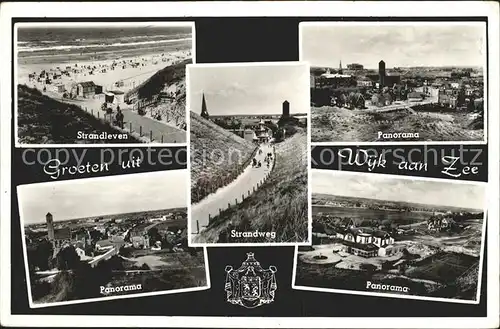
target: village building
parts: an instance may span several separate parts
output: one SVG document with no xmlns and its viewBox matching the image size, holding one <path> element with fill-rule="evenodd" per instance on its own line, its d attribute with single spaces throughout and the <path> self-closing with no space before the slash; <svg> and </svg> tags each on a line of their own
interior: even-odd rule
<svg viewBox="0 0 500 329">
<path fill-rule="evenodd" d="M 114 248 L 114 246 L 112 242 L 110 240 L 106 239 L 107 240 L 101 240 L 97 242 L 96 241 L 95 247 L 96 251 L 100 252 L 109 250 Z"/>
<path fill-rule="evenodd" d="M 259 122 L 258 127 L 255 132 L 258 142 L 261 143 L 268 142 L 271 137 L 269 130 L 265 125 L 264 121 L 261 119 Z"/>
<path fill-rule="evenodd" d="M 441 231 L 449 229 L 456 225 L 456 221 L 453 218 L 453 216 L 451 212 L 443 213 L 436 212 L 427 220 L 428 229 L 432 231 Z"/>
<path fill-rule="evenodd" d="M 251 129 L 245 129 L 243 134 L 243 138 L 248 141 L 252 142 L 258 140 L 256 135 L 254 131 Z"/>
<path fill-rule="evenodd" d="M 411 102 L 418 102 L 423 100 L 423 95 L 421 93 L 417 92 L 410 92 L 407 96 L 408 101 Z"/>
<path fill-rule="evenodd" d="M 125 102 L 124 95 L 125 97 L 125 93 L 123 91 L 117 90 L 110 90 L 112 91 L 107 91 L 105 94 L 105 99 L 106 103 L 110 103 L 115 104 L 117 105 L 122 104 Z"/>
<path fill-rule="evenodd" d="M 357 83 L 357 87 L 366 88 L 372 88 L 373 86 L 373 81 L 370 79 L 366 77 L 361 77 L 355 82 Z"/>
<path fill-rule="evenodd" d="M 64 93 L 66 90 L 65 86 L 62 84 L 56 84 L 58 85 L 53 85 L 52 89 L 53 89 L 54 92 L 60 93 Z"/>
<path fill-rule="evenodd" d="M 71 89 L 71 93 L 77 97 L 88 98 L 92 97 L 97 94 L 102 94 L 103 90 L 102 86 L 97 85 L 92 81 L 86 81 L 84 82 L 80 82 L 73 85 Z"/>
<path fill-rule="evenodd" d="M 339 230 L 336 234 L 336 238 L 342 240 L 342 251 L 355 255 L 363 257 L 390 256 L 402 251 L 404 247 L 403 245 L 394 245 L 394 238 L 384 231 L 378 230 L 371 231 L 362 229 L 351 228 L 346 230 Z"/>
</svg>

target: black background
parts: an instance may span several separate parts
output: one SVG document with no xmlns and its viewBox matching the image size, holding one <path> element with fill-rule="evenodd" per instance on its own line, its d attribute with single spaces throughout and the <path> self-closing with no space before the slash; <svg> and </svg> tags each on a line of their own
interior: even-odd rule
<svg viewBox="0 0 500 329">
<path fill-rule="evenodd" d="M 483 282 L 481 292 L 481 303 L 477 305 L 343 294 L 300 291 L 291 289 L 292 270 L 294 254 L 294 247 L 254 247 L 208 248 L 210 271 L 211 289 L 204 291 L 88 303 L 33 309 L 29 308 L 23 260 L 20 225 L 15 190 L 17 184 L 51 180 L 38 168 L 28 168 L 18 159 L 13 159 L 11 236 L 12 240 L 11 259 L 11 306 L 13 314 L 143 315 L 172 316 L 243 316 L 368 317 L 486 317 L 486 256 L 483 263 Z M 337 20 L 346 20 L 339 17 L 323 18 L 264 17 L 256 18 L 162 18 L 137 18 L 135 21 L 172 20 L 196 21 L 196 63 L 279 61 L 298 61 L 298 25 L 300 21 Z M 238 268 L 251 250 L 264 268 L 273 265 L 277 267 L 276 277 L 278 285 L 275 302 L 251 310 L 225 302 L 224 281 L 226 264 Z M 350 21 L 382 20 L 376 18 L 350 17 Z M 38 21 L 75 21 L 75 19 L 39 19 Z M 400 20 L 428 20 L 430 18 L 405 18 Z M 455 20 L 487 20 L 480 18 L 461 18 Z M 82 18 L 77 21 L 98 21 L 91 18 Z M 17 21 L 35 21 L 34 19 L 14 19 L 13 23 Z M 120 21 L 134 21 L 134 19 L 126 18 Z M 161 167 L 150 170 L 162 170 L 168 168 Z M 13 150 L 13 156 L 20 155 Z"/>
<path fill-rule="evenodd" d="M 352 156 L 359 154 L 360 164 L 366 160 L 365 151 L 370 155 L 376 154 L 380 156 L 385 150 L 384 159 L 386 160 L 385 167 L 376 167 L 369 173 L 395 174 L 400 175 L 438 178 L 452 180 L 458 180 L 488 182 L 488 162 L 487 145 L 462 145 L 462 155 L 460 160 L 453 164 L 445 164 L 441 157 L 448 156 L 459 157 L 461 153 L 460 149 L 461 145 L 404 145 L 400 144 L 387 146 L 373 145 L 345 146 L 331 146 L 317 145 L 312 147 L 311 154 L 312 161 L 311 168 L 316 169 L 339 170 L 361 172 L 368 172 L 368 166 L 364 165 L 348 164 L 346 158 L 341 159 L 338 155 L 339 150 L 352 149 Z M 427 170 L 414 171 L 405 169 L 399 169 L 397 164 L 401 163 L 401 158 L 404 158 L 406 163 L 418 163 L 427 164 Z M 472 174 L 466 175 L 462 173 L 465 167 L 477 167 L 477 174 Z M 445 168 L 451 166 L 457 169 L 448 171 L 454 175 L 461 174 L 459 178 L 455 178 L 442 172 Z M 342 155 L 347 155 L 347 151 L 342 151 Z M 365 152 L 359 152 L 363 149 Z M 380 159 L 377 155 L 376 159 Z"/>
</svg>

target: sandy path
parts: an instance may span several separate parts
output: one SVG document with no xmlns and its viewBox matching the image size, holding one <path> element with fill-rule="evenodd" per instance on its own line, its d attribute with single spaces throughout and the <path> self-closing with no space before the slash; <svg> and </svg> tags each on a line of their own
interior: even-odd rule
<svg viewBox="0 0 500 329">
<path fill-rule="evenodd" d="M 192 206 L 191 211 L 191 234 L 198 234 L 198 226 L 200 231 L 209 225 L 209 217 L 213 218 L 219 214 L 219 209 L 227 209 L 229 203 L 231 206 L 236 204 L 236 199 L 241 203 L 243 194 L 246 198 L 253 193 L 253 189 L 257 187 L 258 183 L 264 180 L 273 167 L 268 168 L 264 160 L 267 153 L 273 153 L 274 158 L 273 148 L 268 145 L 262 145 L 259 149 L 263 151 L 260 155 L 257 151 L 256 160 L 261 161 L 262 165 L 260 168 L 252 168 L 251 164 L 230 184 L 221 188 L 208 196 L 200 202 Z"/>
<path fill-rule="evenodd" d="M 145 116 L 142 116 L 128 109 L 123 109 L 124 119 L 124 128 L 128 130 L 132 122 L 132 130 L 138 133 L 140 132 L 140 128 L 142 125 L 142 134 L 149 139 L 151 133 L 153 138 L 152 142 L 159 143 L 161 142 L 166 143 L 186 143 L 186 131 L 174 127 L 163 123 Z M 161 140 L 163 135 L 163 141 Z"/>
</svg>

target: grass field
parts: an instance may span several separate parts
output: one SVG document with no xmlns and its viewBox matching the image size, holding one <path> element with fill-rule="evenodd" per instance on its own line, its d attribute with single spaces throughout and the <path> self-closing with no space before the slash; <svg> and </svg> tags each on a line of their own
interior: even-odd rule
<svg viewBox="0 0 500 329">
<path fill-rule="evenodd" d="M 307 136 L 305 132 L 300 132 L 281 143 L 276 144 L 276 164 L 268 179 L 255 193 L 238 205 L 227 210 L 213 220 L 207 229 L 201 233 L 209 242 L 306 242 L 308 237 L 308 201 L 307 152 Z M 234 241 L 225 237 L 230 235 L 232 229 L 243 232 L 247 231 L 276 232 L 276 238 L 245 238 L 240 241 Z"/>
<path fill-rule="evenodd" d="M 257 147 L 256 145 L 228 131 L 190 111 L 191 164 L 191 202 L 196 203 L 211 193 L 215 192 L 219 188 L 228 184 L 238 176 L 248 164 Z"/>
<path fill-rule="evenodd" d="M 415 268 L 411 268 L 406 271 L 405 275 L 415 278 L 435 281 L 438 282 L 447 283 L 452 282 L 462 275 L 466 270 L 477 262 L 479 258 L 463 254 L 441 252 L 429 257 L 422 261 L 417 263 Z"/>
<path fill-rule="evenodd" d="M 121 134 L 122 132 L 116 129 L 91 115 L 75 105 L 60 102 L 42 94 L 39 90 L 33 89 L 23 85 L 18 85 L 18 138 L 20 143 L 27 144 L 66 144 L 89 143 L 109 143 L 109 140 L 90 139 L 84 140 L 78 140 L 77 137 L 78 132 L 99 134 L 105 132 L 112 134 Z M 114 139 L 112 143 L 140 143 L 140 141 L 129 135 L 128 139 Z"/>
<path fill-rule="evenodd" d="M 145 107 L 144 110 L 154 118 L 178 127 L 184 126 L 186 119 L 186 81 L 185 77 L 186 65 L 192 63 L 192 59 L 187 59 L 179 63 L 161 69 L 146 81 L 129 92 L 130 94 L 137 93 L 139 100 L 149 100 L 155 97 L 168 88 L 175 85 L 176 92 L 174 97 Z"/>
</svg>

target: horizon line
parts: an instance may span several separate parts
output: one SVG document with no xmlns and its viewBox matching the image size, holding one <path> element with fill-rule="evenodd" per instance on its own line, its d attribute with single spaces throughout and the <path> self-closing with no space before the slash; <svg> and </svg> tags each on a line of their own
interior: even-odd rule
<svg viewBox="0 0 500 329">
<path fill-rule="evenodd" d="M 462 207 L 458 206 L 444 205 L 432 204 L 416 202 L 404 201 L 392 200 L 388 200 L 376 198 L 364 197 L 359 197 L 351 196 L 339 195 L 324 193 L 314 193 L 312 196 L 320 194 L 331 196 L 333 196 L 351 198 L 365 199 L 390 202 L 403 203 L 415 204 L 424 205 L 435 206 L 450 207 L 464 209 L 476 210 L 484 212 L 485 210 L 481 208 Z"/>
<path fill-rule="evenodd" d="M 82 217 L 78 217 L 59 220 L 54 220 L 54 223 L 58 222 L 62 222 L 76 220 L 85 219 L 95 217 L 104 217 L 118 215 L 127 214 L 131 214 L 141 212 L 148 212 L 165 211 L 174 209 L 185 208 L 186 208 L 187 211 L 187 206 L 183 207 L 180 207 L 162 208 L 151 210 L 141 210 L 129 212 L 121 213 L 113 213 L 94 215 Z M 42 222 L 25 223 L 24 226 L 36 224 L 45 223 L 45 221 L 40 221 Z M 51 213 L 51 215 L 53 214 L 49 211 L 48 213 Z"/>
</svg>

